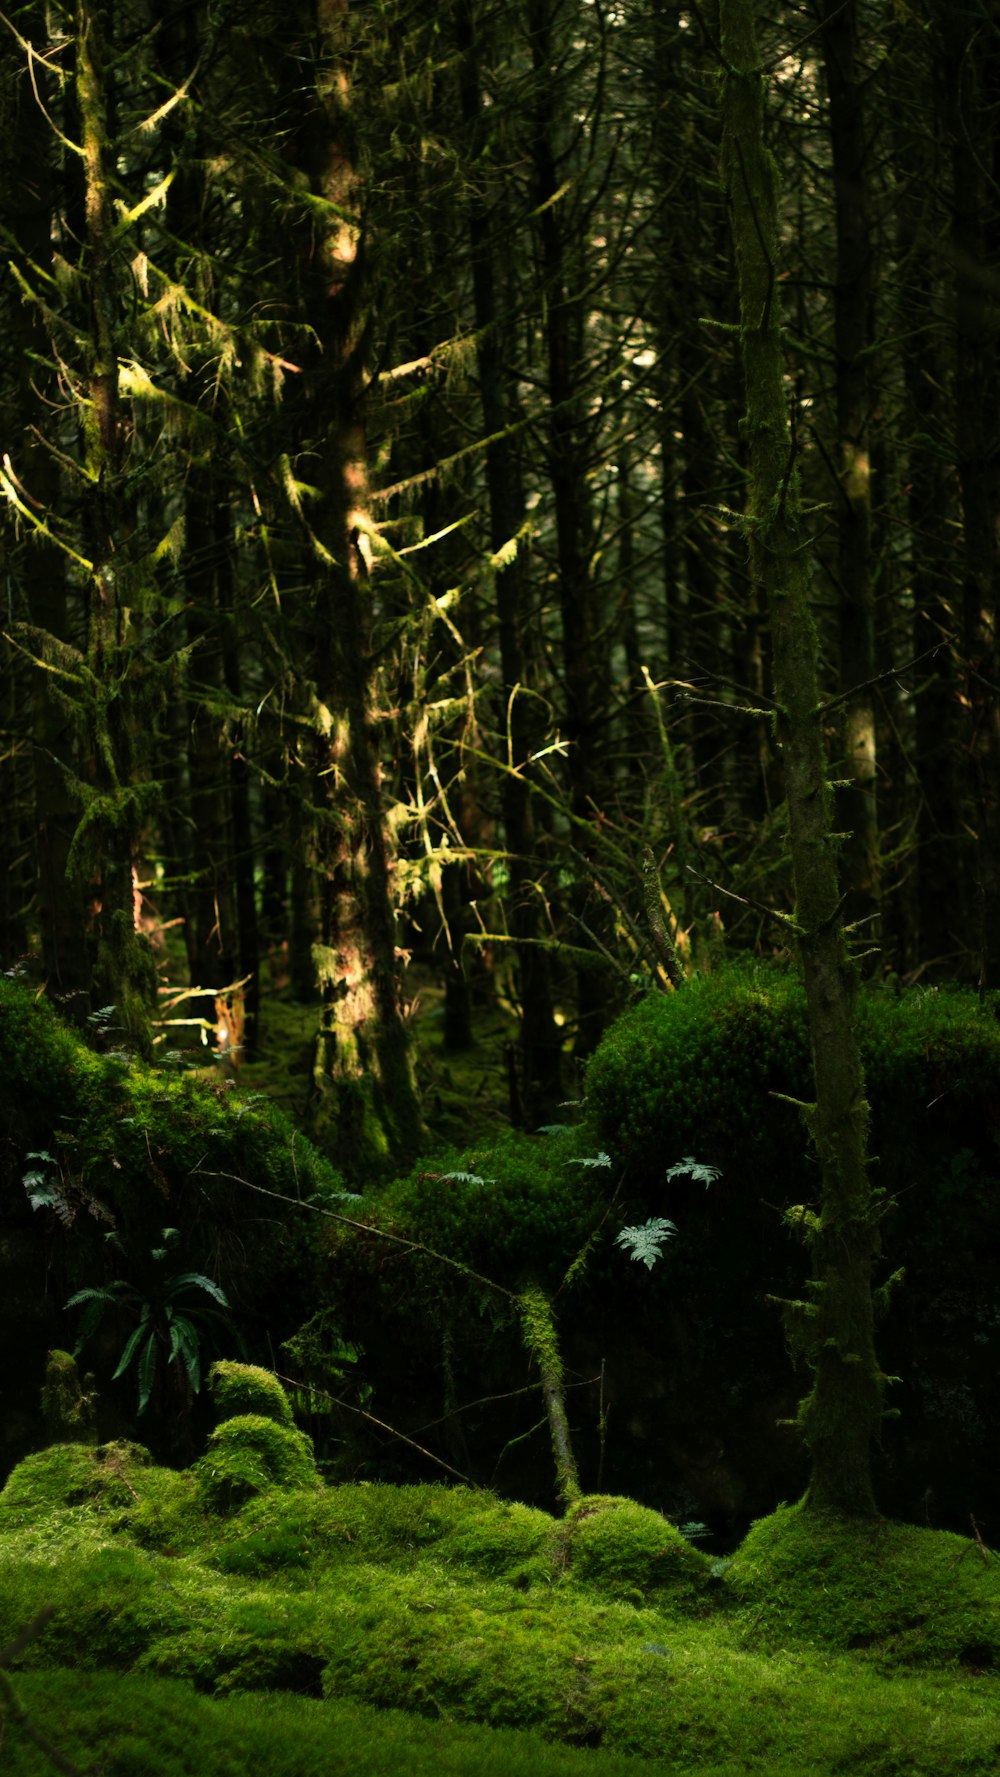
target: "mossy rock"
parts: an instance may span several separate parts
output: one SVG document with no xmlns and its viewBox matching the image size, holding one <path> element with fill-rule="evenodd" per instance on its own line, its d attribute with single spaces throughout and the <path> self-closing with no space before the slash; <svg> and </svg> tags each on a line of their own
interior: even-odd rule
<svg viewBox="0 0 1000 1777">
<path fill-rule="evenodd" d="M 610 1496 L 585 1496 L 570 1508 L 561 1527 L 561 1542 L 574 1579 L 637 1604 L 669 1594 L 673 1603 L 701 1604 L 712 1576 L 712 1562 L 689 1543 L 666 1517 L 629 1499 Z"/>
<path fill-rule="evenodd" d="M 294 1417 L 285 1391 L 275 1375 L 259 1366 L 221 1360 L 213 1364 L 208 1375 L 209 1390 L 220 1422 L 248 1415 L 266 1418 L 289 1429 L 294 1429 Z"/>
<path fill-rule="evenodd" d="M 227 1516 L 247 1500 L 272 1488 L 315 1488 L 320 1484 L 311 1443 L 303 1433 L 286 1427 L 257 1413 L 227 1419 L 211 1434 L 205 1454 L 194 1466 L 200 1497 L 207 1510 Z"/>
<path fill-rule="evenodd" d="M 844 1521 L 798 1506 L 785 1507 L 754 1525 L 726 1571 L 725 1588 L 739 1604 L 752 1641 L 773 1646 L 795 1644 L 861 1654 L 885 1668 L 931 1665 L 1000 1673 L 1000 1558 L 969 1537 L 885 1521 Z"/>
</svg>

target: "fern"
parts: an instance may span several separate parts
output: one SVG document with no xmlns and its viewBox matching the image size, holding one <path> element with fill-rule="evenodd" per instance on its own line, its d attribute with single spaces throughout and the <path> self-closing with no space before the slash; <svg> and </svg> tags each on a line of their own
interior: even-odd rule
<svg viewBox="0 0 1000 1777">
<path fill-rule="evenodd" d="M 596 1156 L 572 1159 L 567 1163 L 587 1168 L 610 1168 L 612 1164 L 611 1157 L 603 1151 Z"/>
<path fill-rule="evenodd" d="M 652 1218 L 643 1225 L 624 1227 L 616 1237 L 616 1243 L 629 1251 L 631 1259 L 644 1263 L 651 1270 L 661 1255 L 661 1245 L 676 1233 L 676 1225 L 664 1218 Z"/>
<path fill-rule="evenodd" d="M 687 1156 L 680 1162 L 668 1169 L 665 1176 L 668 1182 L 679 1176 L 690 1176 L 695 1182 L 704 1183 L 707 1187 L 721 1176 L 721 1169 L 710 1164 L 698 1162 L 691 1156 Z"/>
<path fill-rule="evenodd" d="M 440 1182 L 446 1182 L 451 1181 L 479 1186 L 497 1183 L 495 1178 L 485 1178 L 470 1172 L 455 1170 L 440 1175 Z"/>
</svg>

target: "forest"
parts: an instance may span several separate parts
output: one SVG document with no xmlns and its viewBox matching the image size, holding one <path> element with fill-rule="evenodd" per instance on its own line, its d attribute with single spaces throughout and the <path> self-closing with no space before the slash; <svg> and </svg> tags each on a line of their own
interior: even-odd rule
<svg viewBox="0 0 1000 1777">
<path fill-rule="evenodd" d="M 286 0 L 17 0 L 0 13 L 0 553 L 0 1763 L 16 1777 L 444 1772 L 554 1777 L 988 1774 L 999 1762 L 1000 1532 L 995 1430 L 1000 1400 L 1000 780 L 1000 17 L 990 0 Z"/>
</svg>

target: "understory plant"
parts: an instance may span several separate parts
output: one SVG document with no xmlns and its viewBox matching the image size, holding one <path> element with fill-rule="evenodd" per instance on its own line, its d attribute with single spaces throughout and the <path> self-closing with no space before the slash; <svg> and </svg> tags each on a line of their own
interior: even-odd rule
<svg viewBox="0 0 1000 1777">
<path fill-rule="evenodd" d="M 110 1306 L 125 1310 L 136 1322 L 124 1343 L 112 1380 L 116 1380 L 134 1366 L 137 1374 L 139 1416 L 145 1412 L 155 1391 L 171 1394 L 183 1413 L 191 1396 L 201 1390 L 202 1331 L 214 1323 L 229 1326 L 227 1297 L 219 1285 L 200 1271 L 183 1271 L 164 1276 L 161 1269 L 180 1237 L 177 1228 L 163 1228 L 160 1245 L 149 1252 L 154 1268 L 142 1287 L 119 1278 L 105 1285 L 83 1288 L 68 1298 L 65 1308 L 83 1307 L 74 1355 L 78 1357 L 86 1340 L 94 1336 Z M 116 1234 L 107 1237 L 124 1255 L 125 1249 Z"/>
</svg>

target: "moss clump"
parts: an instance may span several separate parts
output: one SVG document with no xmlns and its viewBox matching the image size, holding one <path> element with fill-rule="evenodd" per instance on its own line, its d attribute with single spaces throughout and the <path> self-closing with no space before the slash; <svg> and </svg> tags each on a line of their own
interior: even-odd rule
<svg viewBox="0 0 1000 1777">
<path fill-rule="evenodd" d="M 56 1349 L 48 1353 L 41 1396 L 41 1403 L 44 1427 L 49 1443 L 75 1443 L 97 1445 L 96 1415 L 96 1396 L 90 1386 L 82 1387 L 75 1359 L 67 1352 Z M 93 1378 L 88 1376 L 87 1383 L 92 1384 Z"/>
<path fill-rule="evenodd" d="M 650 995 L 611 1028 L 592 1059 L 587 1072 L 588 1109 L 601 1140 L 628 1161 L 637 1182 L 661 1182 L 664 1168 L 689 1153 L 739 1175 L 743 1191 L 788 1184 L 788 1201 L 797 1201 L 804 1140 L 788 1142 L 797 1132 L 794 1109 L 775 1094 L 808 1101 L 813 1095 L 804 988 L 795 970 L 735 963 L 711 976 L 696 978 L 679 995 Z M 920 1160 L 927 1142 L 966 1143 L 971 1124 L 988 1120 L 1000 1088 L 1000 1022 L 970 989 L 896 991 L 870 985 L 858 993 L 856 1019 L 872 1114 L 872 1146 L 883 1170 L 911 1181 L 912 1162 Z M 783 1157 L 788 1179 L 774 1181 Z"/>
<path fill-rule="evenodd" d="M 976 1542 L 948 1533 L 883 1521 L 846 1521 L 795 1506 L 785 1507 L 753 1527 L 725 1575 L 727 1590 L 738 1601 L 754 1643 L 793 1644 L 860 1653 L 887 1668 L 929 1664 L 1000 1672 L 1000 1559 L 983 1551 Z"/>
<path fill-rule="evenodd" d="M 305 1435 L 255 1413 L 227 1419 L 211 1434 L 205 1455 L 195 1465 L 199 1495 L 207 1510 L 226 1516 L 247 1500 L 272 1488 L 314 1488 L 320 1485 L 311 1444 Z"/>
<path fill-rule="evenodd" d="M 590 1231 L 607 1193 L 609 1174 L 605 1167 L 579 1164 L 580 1158 L 594 1159 L 595 1151 L 585 1131 L 569 1129 L 540 1137 L 509 1133 L 462 1151 L 451 1150 L 388 1184 L 364 1207 L 364 1219 L 373 1226 L 414 1240 L 503 1284 L 515 1287 L 529 1273 L 545 1286 L 558 1284 Z M 385 1254 L 378 1240 L 338 1230 L 327 1235 L 334 1253 L 378 1275 Z M 440 1278 L 442 1268 L 431 1261 L 420 1271 Z"/>
<path fill-rule="evenodd" d="M 289 1429 L 294 1429 L 294 1418 L 286 1393 L 274 1374 L 258 1366 L 221 1360 L 212 1365 L 208 1378 L 209 1388 L 218 1419 L 223 1421 L 248 1415 L 266 1418 Z"/>
<path fill-rule="evenodd" d="M 54 1511 L 89 1504 L 117 1510 L 135 1498 L 133 1470 L 146 1468 L 150 1462 L 149 1452 L 140 1446 L 122 1441 L 95 1448 L 76 1443 L 58 1444 L 26 1458 L 13 1470 L 0 1494 L 0 1529 L 14 1528 L 48 1516 Z"/>
<path fill-rule="evenodd" d="M 45 1632 L 25 1650 L 25 1667 L 76 1666 L 77 1678 L 60 1695 L 84 1699 L 80 1668 L 105 1697 L 107 1670 L 128 1671 L 135 1698 L 160 1675 L 215 1694 L 255 1689 L 251 1719 L 281 1718 L 294 1755 L 261 1759 L 263 1767 L 296 1776 L 333 1769 L 329 1754 L 306 1761 L 295 1740 L 291 1698 L 259 1693 L 292 1690 L 323 1698 L 327 1721 L 355 1702 L 424 1716 L 418 1740 L 442 1770 L 441 1722 L 535 1727 L 545 1738 L 656 1760 L 656 1770 L 705 1771 L 715 1777 L 801 1777 L 804 1771 L 830 1777 L 981 1777 L 996 1766 L 996 1712 L 984 1633 L 953 1655 L 954 1635 L 913 1672 L 906 1648 L 891 1649 L 891 1682 L 875 1661 L 875 1644 L 846 1645 L 864 1622 L 865 1594 L 891 1576 L 902 1592 L 915 1554 L 927 1596 L 938 1600 L 955 1575 L 979 1605 L 997 1592 L 976 1593 L 975 1546 L 929 1532 L 888 1558 L 844 1527 L 799 1524 L 799 1514 L 782 1514 L 757 1528 L 732 1566 L 733 1584 L 704 1589 L 706 1563 L 693 1549 L 676 1549 L 671 1525 L 625 1500 L 591 1498 L 568 1524 L 465 1489 L 371 1486 L 263 1491 L 227 1519 L 190 1513 L 188 1548 L 136 1549 L 137 1519 L 160 1488 L 163 1473 L 136 1460 L 127 1471 L 135 1498 L 122 1508 L 99 1495 L 68 1509 L 55 1503 L 20 1528 L 0 1526 L 0 1643 L 12 1638 L 44 1604 L 55 1608 Z M 256 1536 L 271 1539 L 257 1578 L 237 1558 Z M 94 1451 L 65 1445 L 49 1455 L 99 1467 Z M 425 1767 L 389 1753 L 372 1776 Z M 120 1758 L 122 1771 L 150 1769 L 146 1746 Z M 292 1561 L 270 1559 L 282 1538 L 297 1551 Z M 494 1769 L 475 1753 L 455 1771 Z M 262 1418 L 255 1423 L 279 1440 L 293 1434 Z M 58 1741 L 59 1719 L 44 1710 L 38 1717 Z M 110 1754 L 103 1733 L 86 1750 Z M 536 1579 L 526 1587 L 523 1562 L 533 1562 Z M 807 1535 L 797 1562 L 790 1537 Z M 173 1476 L 170 1483 L 194 1488 L 194 1476 Z M 15 1680 L 33 1698 L 30 1672 Z M 622 1594 L 631 1581 L 646 1603 Z M 841 1586 L 855 1601 L 843 1616 Z"/>
<path fill-rule="evenodd" d="M 586 1496 L 569 1510 L 561 1531 L 562 1544 L 575 1579 L 607 1593 L 640 1604 L 668 1593 L 673 1604 L 704 1606 L 706 1589 L 711 1579 L 712 1562 L 686 1540 L 667 1518 L 628 1499 L 608 1496 Z"/>
</svg>

